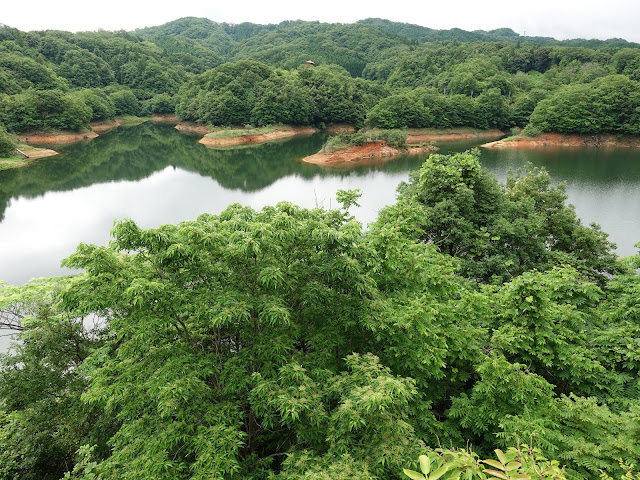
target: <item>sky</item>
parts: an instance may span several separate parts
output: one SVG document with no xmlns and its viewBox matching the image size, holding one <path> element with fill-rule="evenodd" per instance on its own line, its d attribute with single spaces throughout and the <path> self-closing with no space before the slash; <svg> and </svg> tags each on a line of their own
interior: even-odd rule
<svg viewBox="0 0 640 480">
<path fill-rule="evenodd" d="M 508 27 L 522 35 L 537 36 L 550 36 L 558 39 L 577 38 L 622 38 L 640 43 L 640 0 L 539 0 L 522 2 L 486 0 L 396 0 L 385 2 L 374 0 L 326 0 L 315 2 L 300 0 L 238 0 L 234 1 L 196 0 L 167 1 L 163 0 L 117 0 L 94 2 L 75 0 L 5 0 L 0 11 L 0 23 L 23 30 L 53 29 L 71 31 L 133 29 L 158 25 L 186 16 L 205 17 L 217 22 L 242 23 L 277 23 L 284 20 L 315 20 L 323 22 L 351 23 L 361 19 L 373 17 L 415 24 L 437 29 L 461 28 L 465 30 L 490 29 Z"/>
</svg>

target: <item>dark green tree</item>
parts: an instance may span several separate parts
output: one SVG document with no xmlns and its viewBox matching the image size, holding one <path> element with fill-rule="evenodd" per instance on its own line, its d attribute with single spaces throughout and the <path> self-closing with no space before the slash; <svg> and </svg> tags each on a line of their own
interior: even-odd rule
<svg viewBox="0 0 640 480">
<path fill-rule="evenodd" d="M 10 135 L 8 134 L 4 125 L 0 124 L 0 156 L 4 157 L 8 156 L 11 152 L 15 150 L 16 146 L 14 141 Z"/>
<path fill-rule="evenodd" d="M 131 90 L 127 89 L 120 89 L 110 94 L 109 97 L 110 102 L 114 105 L 116 115 L 138 115 L 140 111 L 140 105 L 138 100 Z"/>
<path fill-rule="evenodd" d="M 531 269 L 545 270 L 562 262 L 571 264 L 590 278 L 603 282 L 606 274 L 620 271 L 611 243 L 598 226 L 584 227 L 572 208 L 565 205 L 566 197 L 563 186 L 552 187 L 547 172 L 533 169 L 509 178 L 505 189 L 479 164 L 479 150 L 451 155 L 431 155 L 421 169 L 412 174 L 409 183 L 401 186 L 398 203 L 381 211 L 381 221 L 402 224 L 406 234 L 418 240 L 435 244 L 442 252 L 461 259 L 462 274 L 481 281 L 502 282 Z"/>
<path fill-rule="evenodd" d="M 373 108 L 368 112 L 366 122 L 370 126 L 388 129 L 411 127 L 424 127 L 433 125 L 434 117 L 428 109 L 422 103 L 414 101 L 412 98 L 402 95 L 392 95 L 382 100 Z"/>
<path fill-rule="evenodd" d="M 60 308 L 58 295 L 66 286 L 69 279 L 50 279 L 31 282 L 22 287 L 0 286 L 0 319 L 9 321 L 12 328 L 21 330 L 20 341 L 14 344 L 9 354 L 0 356 L 0 478 L 45 479 L 59 479 L 72 468 L 78 448 L 84 443 L 96 445 L 101 452 L 106 449 L 105 442 L 114 423 L 105 417 L 100 418 L 92 407 L 81 400 L 80 396 L 87 389 L 87 379 L 81 368 L 88 354 L 101 344 L 101 323 L 97 317 L 90 319 L 75 315 Z"/>
</svg>

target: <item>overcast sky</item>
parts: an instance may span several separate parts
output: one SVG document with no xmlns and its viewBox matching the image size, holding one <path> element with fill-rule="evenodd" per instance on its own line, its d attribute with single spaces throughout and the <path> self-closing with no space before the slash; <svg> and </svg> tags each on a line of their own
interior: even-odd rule
<svg viewBox="0 0 640 480">
<path fill-rule="evenodd" d="M 165 1 L 117 0 L 93 2 L 85 0 L 3 0 L 0 10 L 0 23 L 24 30 L 56 29 L 69 31 L 133 29 L 148 26 L 155 26 L 185 16 L 205 17 L 217 22 L 230 22 L 277 23 L 284 20 L 312 20 L 347 23 L 370 17 L 376 17 L 441 29 L 456 27 L 469 30 L 509 27 L 521 34 L 555 37 L 559 39 L 574 38 L 622 38 L 640 43 L 640 0 L 532 0 L 522 2 L 485 0 L 394 0 L 386 2 L 371 0 L 366 2 L 343 0 L 306 1 L 302 0 L 245 0 L 233 1 L 199 0 Z"/>
</svg>

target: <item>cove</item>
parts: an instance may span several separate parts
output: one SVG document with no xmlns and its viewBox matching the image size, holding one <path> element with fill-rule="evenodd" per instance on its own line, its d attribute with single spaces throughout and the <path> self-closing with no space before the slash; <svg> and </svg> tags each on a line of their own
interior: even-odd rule
<svg viewBox="0 0 640 480">
<path fill-rule="evenodd" d="M 61 155 L 37 161 L 27 168 L 0 171 L 0 279 L 12 284 L 22 284 L 31 278 L 72 273 L 60 267 L 60 261 L 73 252 L 79 243 L 107 244 L 113 221 L 129 217 L 145 228 L 192 219 L 205 212 L 218 213 L 234 202 L 258 208 L 288 200 L 305 207 L 334 207 L 337 189 L 362 189 L 361 206 L 352 211 L 364 225 L 375 219 L 380 208 L 394 201 L 396 186 L 424 161 L 425 156 L 400 157 L 392 161 L 367 162 L 352 168 L 327 168 L 301 163 L 299 159 L 319 151 L 326 137 L 320 134 L 240 149 L 214 150 L 198 144 L 199 137 L 184 134 L 167 125 L 148 123 L 121 127 L 92 140 L 59 148 Z M 570 201 L 585 224 L 597 221 L 618 245 L 619 255 L 635 254 L 634 243 L 640 241 L 640 222 L 636 220 L 640 207 L 640 151 L 627 149 L 564 149 L 560 150 L 482 150 L 482 163 L 504 181 L 508 171 L 530 163 L 547 168 L 554 182 L 566 181 Z M 441 144 L 441 153 L 464 150 L 482 142 Z"/>
</svg>

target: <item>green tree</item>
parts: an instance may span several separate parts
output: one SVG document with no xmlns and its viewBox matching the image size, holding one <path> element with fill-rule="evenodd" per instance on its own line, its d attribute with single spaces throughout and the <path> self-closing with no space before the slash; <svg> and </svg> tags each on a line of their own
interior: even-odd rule
<svg viewBox="0 0 640 480">
<path fill-rule="evenodd" d="M 77 93 L 77 97 L 89 107 L 92 113 L 91 120 L 101 120 L 113 118 L 116 112 L 112 99 L 103 91 L 99 89 L 84 89 Z"/>
<path fill-rule="evenodd" d="M 2 119 L 9 130 L 16 132 L 43 129 L 59 129 L 80 130 L 87 127 L 92 117 L 92 110 L 86 105 L 82 99 L 75 95 L 65 93 L 59 90 L 37 90 L 30 89 L 23 93 L 8 97 L 3 107 Z"/>
<path fill-rule="evenodd" d="M 278 123 L 308 125 L 314 121 L 316 106 L 308 91 L 303 87 L 298 74 L 271 76 L 259 85 L 256 95 L 257 101 L 251 112 L 251 122 L 260 125 L 266 125 Z"/>
<path fill-rule="evenodd" d="M 91 88 L 92 87 L 103 87 L 114 81 L 114 77 L 107 63 L 102 59 L 89 51 L 82 49 L 70 50 L 65 53 L 58 70 L 59 75 L 69 80 L 70 84 L 77 87 Z"/>
<path fill-rule="evenodd" d="M 492 88 L 484 92 L 478 96 L 475 102 L 476 118 L 475 126 L 482 128 L 502 128 L 509 123 L 509 112 L 506 100 L 498 88 Z"/>
<path fill-rule="evenodd" d="M 416 102 L 410 97 L 402 95 L 393 95 L 382 100 L 372 109 L 368 112 L 366 122 L 370 126 L 388 129 L 410 127 L 423 127 L 431 125 L 434 121 L 434 117 L 422 103 Z"/>
<path fill-rule="evenodd" d="M 593 86 L 580 84 L 581 85 L 568 85 L 560 89 L 548 98 L 539 102 L 531 115 L 530 122 L 531 126 L 546 132 L 577 133 L 590 133 L 602 131 L 602 123 L 605 112 L 601 111 L 602 104 Z"/>
<path fill-rule="evenodd" d="M 165 93 L 161 93 L 154 96 L 143 104 L 142 109 L 145 114 L 166 113 L 173 113 L 175 110 L 175 103 L 174 98 L 170 95 Z"/>
<path fill-rule="evenodd" d="M 431 155 L 422 168 L 411 175 L 409 183 L 400 187 L 399 202 L 381 211 L 380 221 L 400 224 L 407 235 L 417 240 L 435 244 L 442 252 L 461 259 L 462 274 L 475 279 L 500 283 L 526 271 L 534 269 L 546 270 L 562 262 L 571 264 L 588 277 L 603 283 L 607 273 L 619 273 L 620 267 L 615 260 L 614 247 L 596 224 L 586 228 L 577 217 L 573 208 L 565 205 L 566 197 L 563 186 L 552 187 L 547 172 L 536 169 L 510 176 L 505 189 L 479 164 L 479 150 L 451 155 Z"/>
<path fill-rule="evenodd" d="M 0 441 L 0 478 L 45 479 L 59 479 L 73 465 L 76 451 L 85 442 L 99 445 L 102 450 L 106 449 L 105 441 L 112 427 L 109 418 L 102 423 L 93 408 L 81 401 L 80 395 L 86 390 L 88 380 L 80 370 L 87 355 L 101 344 L 100 322 L 95 323 L 60 308 L 58 295 L 66 286 L 69 279 L 50 279 L 31 282 L 21 287 L 4 286 L 0 287 L 0 319 L 11 319 L 11 327 L 21 330 L 20 341 L 14 344 L 10 353 L 0 357 L 0 411 Z"/>
<path fill-rule="evenodd" d="M 114 106 L 116 115 L 138 115 L 140 112 L 140 105 L 138 100 L 131 90 L 127 89 L 120 89 L 110 94 L 109 99 Z"/>
<path fill-rule="evenodd" d="M 65 80 L 57 76 L 53 70 L 46 65 L 26 56 L 15 53 L 0 52 L 0 65 L 3 69 L 3 76 L 11 82 L 12 88 L 6 84 L 3 93 L 13 94 L 29 88 L 33 88 L 39 90 L 64 89 L 67 85 Z"/>
<path fill-rule="evenodd" d="M 8 134 L 4 125 L 0 124 L 0 156 L 6 157 L 13 151 L 15 150 L 16 146 L 14 141 L 10 135 Z"/>
<path fill-rule="evenodd" d="M 112 247 L 83 246 L 65 264 L 87 270 L 65 293 L 65 306 L 79 312 L 108 311 L 110 334 L 106 346 L 88 358 L 90 387 L 84 398 L 119 422 L 118 430 L 109 441 L 112 451 L 98 462 L 101 478 L 174 478 L 259 473 L 284 453 L 308 452 L 331 463 L 348 454 L 379 475 L 399 466 L 401 454 L 415 448 L 414 434 L 405 419 L 415 388 L 413 381 L 394 374 L 368 351 L 373 332 L 361 323 L 374 306 L 377 286 L 369 271 L 376 262 L 374 252 L 364 240 L 361 225 L 342 211 L 303 210 L 287 203 L 258 212 L 235 205 L 218 216 L 205 215 L 193 222 L 146 231 L 127 220 L 115 226 Z"/>
</svg>

